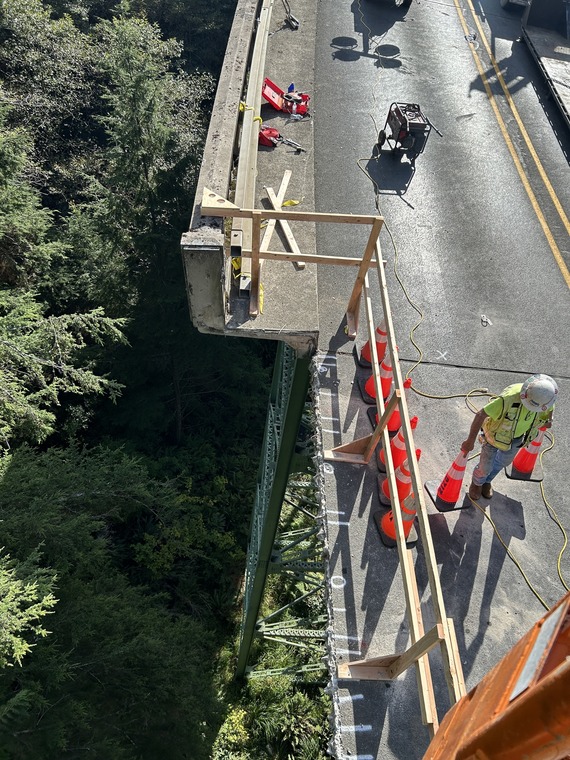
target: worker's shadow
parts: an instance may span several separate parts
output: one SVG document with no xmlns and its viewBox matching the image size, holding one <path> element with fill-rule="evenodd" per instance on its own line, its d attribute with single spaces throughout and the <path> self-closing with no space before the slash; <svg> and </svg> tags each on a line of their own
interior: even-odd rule
<svg viewBox="0 0 570 760">
<path fill-rule="evenodd" d="M 452 531 L 449 530 L 450 518 L 442 514 L 430 514 L 429 519 L 438 563 L 441 567 L 440 580 L 448 618 L 452 617 L 456 625 L 456 631 L 461 658 L 465 666 L 465 674 L 469 673 L 483 643 L 488 627 L 497 621 L 491 620 L 491 605 L 497 587 L 511 538 L 524 539 L 526 534 L 522 504 L 499 493 L 495 493 L 491 502 L 481 501 L 480 508 L 471 507 L 461 510 Z M 477 579 L 484 576 L 485 580 L 479 605 L 479 625 L 477 631 L 469 630 L 467 620 L 471 603 L 471 591 L 479 585 Z M 484 530 L 492 535 L 489 555 L 481 558 L 481 550 Z M 484 516 L 483 511 L 491 518 L 504 544 L 499 539 L 492 526 Z"/>
<path fill-rule="evenodd" d="M 400 53 L 394 45 L 388 46 L 395 49 L 389 52 L 380 50 L 383 46 L 375 47 L 375 40 L 388 32 L 391 27 L 400 22 L 404 22 L 411 5 L 393 0 L 375 0 L 371 2 L 364 0 L 355 0 L 350 7 L 354 17 L 354 31 L 362 37 L 362 54 L 371 57 L 380 58 L 379 65 L 386 67 L 397 65 L 401 66 L 401 61 L 396 57 L 395 52 Z"/>
<path fill-rule="evenodd" d="M 388 148 L 380 149 L 376 143 L 373 149 L 371 157 L 362 168 L 374 185 L 378 194 L 396 195 L 403 198 L 411 183 L 416 171 L 415 162 L 411 162 L 398 150 L 392 151 Z"/>
<path fill-rule="evenodd" d="M 362 0 L 355 0 L 350 7 L 354 17 L 354 31 L 362 41 L 362 48 L 359 48 L 360 42 L 356 37 L 348 36 L 337 36 L 331 40 L 332 58 L 339 61 L 350 62 L 365 58 L 375 59 L 375 66 L 382 68 L 401 68 L 400 49 L 394 44 L 384 44 L 376 45 L 376 40 L 384 35 L 395 23 L 404 21 L 409 7 L 401 3 L 396 3 L 392 0 L 369 2 Z"/>
</svg>

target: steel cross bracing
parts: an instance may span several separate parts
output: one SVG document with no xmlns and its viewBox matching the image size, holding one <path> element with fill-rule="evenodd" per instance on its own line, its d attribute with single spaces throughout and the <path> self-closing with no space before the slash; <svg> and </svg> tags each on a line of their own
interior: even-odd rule
<svg viewBox="0 0 570 760">
<path fill-rule="evenodd" d="M 301 529 L 286 530 L 278 537 L 278 530 L 283 504 L 290 511 L 300 513 L 306 522 L 317 519 L 318 505 L 306 492 L 314 488 L 310 475 L 299 481 L 289 477 L 295 451 L 300 424 L 306 404 L 309 381 L 310 356 L 300 357 L 290 346 L 281 342 L 278 349 L 268 409 L 262 456 L 254 505 L 245 579 L 244 603 L 236 676 L 258 675 L 267 671 L 255 671 L 248 665 L 253 641 L 256 637 L 314 650 L 317 660 L 324 654 L 325 619 L 309 620 L 300 618 L 278 622 L 278 618 L 295 604 L 323 591 L 324 582 L 324 561 L 318 547 L 318 529 L 314 524 Z M 260 620 L 259 615 L 267 578 L 272 573 L 278 573 L 291 580 L 292 585 L 302 584 L 308 590 Z M 314 663 L 309 671 L 324 670 L 322 663 Z M 308 663 L 299 669 L 307 673 Z"/>
<path fill-rule="evenodd" d="M 290 391 L 295 358 L 293 350 L 283 344 L 284 348 L 280 353 L 280 366 L 276 363 L 275 376 L 279 375 L 280 381 L 275 388 L 269 403 L 264 443 L 261 462 L 261 476 L 257 488 L 253 510 L 252 525 L 246 571 L 244 599 L 244 610 L 248 608 L 251 598 L 253 583 L 258 565 L 263 534 L 263 529 L 269 507 L 269 498 L 273 483 L 281 435 L 281 424 L 286 410 L 283 406 L 283 400 L 288 398 Z M 246 615 L 243 616 L 241 634 L 243 638 Z"/>
</svg>

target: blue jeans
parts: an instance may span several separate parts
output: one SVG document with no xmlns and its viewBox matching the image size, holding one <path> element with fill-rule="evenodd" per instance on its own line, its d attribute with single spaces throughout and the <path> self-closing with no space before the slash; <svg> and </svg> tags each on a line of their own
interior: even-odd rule
<svg viewBox="0 0 570 760">
<path fill-rule="evenodd" d="M 499 449 L 487 442 L 483 442 L 478 464 L 473 473 L 472 482 L 476 485 L 480 486 L 486 483 L 490 483 L 502 469 L 509 466 L 512 462 L 519 449 L 520 439 L 516 439 L 512 442 L 510 450 L 504 451 Z"/>
</svg>

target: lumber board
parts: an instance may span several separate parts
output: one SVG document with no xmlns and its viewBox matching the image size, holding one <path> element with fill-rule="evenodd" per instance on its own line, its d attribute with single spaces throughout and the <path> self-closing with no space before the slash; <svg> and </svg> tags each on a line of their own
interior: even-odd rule
<svg viewBox="0 0 570 760">
<path fill-rule="evenodd" d="M 278 188 L 277 199 L 278 207 L 281 207 L 284 200 L 286 191 L 292 174 L 292 170 L 286 170 L 281 181 L 279 189 Z M 268 249 L 277 221 L 275 218 L 268 221 L 268 222 L 264 232 L 264 236 L 261 245 L 261 251 Z M 276 208 L 275 203 L 272 207 Z"/>
<path fill-rule="evenodd" d="M 299 268 L 305 268 L 305 263 L 301 258 L 301 252 L 287 220 L 281 219 L 278 221 L 284 234 L 291 251 L 298 257 L 295 262 Z M 275 211 L 282 206 L 283 198 L 280 200 L 271 187 L 266 187 L 265 189 Z"/>
<path fill-rule="evenodd" d="M 302 262 L 341 266 L 361 266 L 361 259 L 329 255 L 313 254 L 305 254 L 301 252 L 297 254 L 290 252 L 260 250 L 259 254 L 260 258 L 277 261 L 281 260 L 287 262 L 296 261 L 298 257 Z M 251 255 L 251 250 L 244 247 L 242 250 L 245 255 Z M 368 263 L 368 267 L 375 266 L 376 262 L 374 259 Z"/>
<path fill-rule="evenodd" d="M 444 626 L 436 625 L 419 640 L 403 653 L 371 658 L 344 663 L 339 666 L 339 678 L 346 679 L 371 680 L 393 680 L 406 670 L 420 658 L 433 649 L 444 637 Z"/>
<path fill-rule="evenodd" d="M 383 222 L 383 217 L 375 215 L 359 215 L 324 212 L 298 211 L 283 209 L 277 210 L 265 209 L 264 216 L 269 219 L 280 219 L 329 223 L 345 223 L 350 224 L 373 225 L 375 221 L 379 221 L 381 226 Z M 204 187 L 201 206 L 203 215 L 212 216 L 230 216 L 238 218 L 251 218 L 253 213 L 257 209 L 247 208 L 240 208 L 231 203 L 232 209 L 225 205 L 229 202 L 209 189 Z"/>
</svg>

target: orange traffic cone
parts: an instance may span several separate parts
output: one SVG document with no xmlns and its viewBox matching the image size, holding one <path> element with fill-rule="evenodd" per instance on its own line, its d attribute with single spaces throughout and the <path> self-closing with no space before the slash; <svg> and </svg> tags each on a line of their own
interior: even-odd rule
<svg viewBox="0 0 570 760">
<path fill-rule="evenodd" d="M 390 356 L 387 353 L 384 357 L 380 366 L 380 372 L 381 390 L 384 401 L 387 399 L 390 393 L 393 381 L 393 376 Z M 371 375 L 365 382 L 359 381 L 359 386 L 363 400 L 368 404 L 376 404 L 376 393 L 374 381 L 374 375 Z"/>
<path fill-rule="evenodd" d="M 396 468 L 406 459 L 406 451 L 403 428 L 400 428 L 396 436 L 390 441 L 390 446 L 394 468 Z M 377 461 L 378 469 L 384 473 L 386 470 L 386 465 L 384 451 L 383 447 L 381 447 Z M 419 417 L 415 416 L 409 420 L 412 430 L 416 429 Z"/>
<path fill-rule="evenodd" d="M 391 436 L 395 436 L 401 426 L 401 415 L 398 404 L 389 418 L 386 426 L 390 435 Z M 375 428 L 379 421 L 379 414 L 376 406 L 375 406 L 368 409 L 367 413 L 372 427 Z M 409 377 L 404 383 L 404 390 L 407 390 L 412 385 L 412 381 Z M 386 401 L 387 405 L 391 398 Z"/>
<path fill-rule="evenodd" d="M 397 489 L 397 495 L 398 501 L 402 501 L 410 494 L 412 486 L 411 475 L 408 459 L 407 458 L 395 469 L 395 474 Z M 380 503 L 384 506 L 389 506 L 392 502 L 389 486 L 388 477 L 381 481 L 379 488 L 379 497 Z M 418 463 L 421 456 L 421 450 L 416 448 L 416 459 Z"/>
<path fill-rule="evenodd" d="M 511 473 L 507 473 L 511 479 L 524 480 L 530 480 L 533 473 L 543 440 L 546 427 L 540 427 L 538 436 L 525 447 L 520 450 L 515 457 L 512 463 Z M 542 477 L 534 479 L 542 481 Z"/>
<path fill-rule="evenodd" d="M 440 511 L 449 511 L 454 509 L 460 497 L 462 484 L 465 472 L 468 454 L 461 450 L 438 487 L 435 500 L 435 506 Z"/>
<path fill-rule="evenodd" d="M 378 527 L 382 541 L 386 546 L 391 548 L 397 545 L 396 531 L 393 510 L 384 514 Z M 416 515 L 415 498 L 412 493 L 399 505 L 402 515 L 403 529 L 407 544 L 411 533 Z M 418 539 L 416 535 L 414 542 Z"/>
<path fill-rule="evenodd" d="M 393 434 L 398 431 L 401 425 L 401 416 L 399 408 L 399 404 L 394 410 L 387 423 L 387 428 L 389 432 Z M 403 386 L 404 388 L 404 392 L 410 388 L 412 384 L 412 378 L 407 378 L 404 382 Z"/>
<path fill-rule="evenodd" d="M 385 355 L 387 344 L 387 333 L 384 319 L 376 328 L 375 333 L 375 338 L 378 361 L 381 362 Z M 368 368 L 372 367 L 372 358 L 371 353 L 370 340 L 368 340 L 362 348 L 358 361 L 359 365 Z"/>
</svg>

